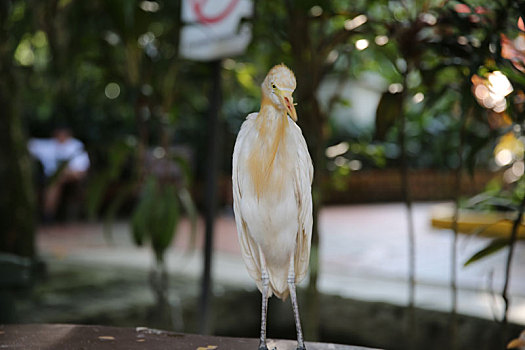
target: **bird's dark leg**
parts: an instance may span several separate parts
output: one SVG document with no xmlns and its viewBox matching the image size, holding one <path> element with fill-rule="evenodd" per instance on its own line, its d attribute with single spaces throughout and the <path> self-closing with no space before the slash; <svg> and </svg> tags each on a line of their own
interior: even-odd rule
<svg viewBox="0 0 525 350">
<path fill-rule="evenodd" d="M 290 265 L 288 275 L 288 283 L 290 294 L 294 315 L 296 325 L 298 348 L 297 346 L 297 350 L 306 350 L 304 342 L 300 320 L 299 311 L 297 300 L 295 282 L 294 254 L 292 253 L 290 261 Z"/>
<path fill-rule="evenodd" d="M 261 259 L 261 265 L 262 273 L 261 277 L 262 281 L 262 300 L 261 323 L 261 328 L 260 339 L 259 350 L 268 350 L 266 343 L 266 324 L 267 314 L 268 298 L 268 294 L 269 276 L 267 271 L 266 264 L 262 251 L 260 251 Z"/>
</svg>

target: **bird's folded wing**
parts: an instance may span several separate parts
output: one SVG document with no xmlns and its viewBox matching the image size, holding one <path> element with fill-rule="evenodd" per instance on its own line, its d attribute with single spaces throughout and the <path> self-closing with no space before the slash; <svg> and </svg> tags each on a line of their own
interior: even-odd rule
<svg viewBox="0 0 525 350">
<path fill-rule="evenodd" d="M 294 256 L 295 265 L 296 283 L 300 282 L 307 274 L 309 261 L 313 220 L 312 213 L 312 202 L 311 187 L 313 176 L 313 167 L 306 143 L 301 131 L 294 123 L 294 127 L 296 127 L 295 134 L 297 142 L 297 156 L 298 162 L 294 172 L 295 195 L 298 205 L 299 212 L 298 223 L 298 231 L 297 235 L 295 257 Z"/>
<path fill-rule="evenodd" d="M 239 155 L 244 146 L 243 144 L 245 141 L 249 130 L 254 127 L 254 120 L 258 113 L 251 113 L 246 119 L 242 126 L 237 138 L 234 149 L 232 167 L 232 181 L 234 209 L 235 214 L 238 237 L 241 249 L 242 256 L 248 271 L 250 275 L 257 283 L 259 285 L 261 281 L 261 265 L 258 246 L 250 235 L 247 226 L 240 209 L 240 201 L 242 197 L 241 185 L 242 177 L 238 175 L 241 170 L 239 166 Z"/>
</svg>

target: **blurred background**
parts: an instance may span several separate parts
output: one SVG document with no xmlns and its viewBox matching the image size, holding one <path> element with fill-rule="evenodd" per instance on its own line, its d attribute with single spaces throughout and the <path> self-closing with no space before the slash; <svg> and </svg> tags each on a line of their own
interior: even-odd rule
<svg viewBox="0 0 525 350">
<path fill-rule="evenodd" d="M 501 349 L 525 327 L 525 230 L 522 218 L 525 205 L 524 153 L 525 51 L 524 0 L 459 1 L 425 0 L 314 1 L 310 0 L 253 1 L 9 0 L 0 2 L 0 323 L 71 323 L 151 327 L 186 332 L 258 338 L 260 295 L 242 264 L 232 209 L 231 157 L 236 136 L 244 117 L 260 108 L 260 85 L 271 66 L 283 62 L 295 72 L 298 119 L 314 162 L 314 230 L 309 277 L 298 288 L 306 339 L 392 349 Z M 290 303 L 270 299 L 268 337 L 294 339 L 295 333 Z M 229 23 L 226 35 L 217 29 L 221 21 Z"/>
</svg>

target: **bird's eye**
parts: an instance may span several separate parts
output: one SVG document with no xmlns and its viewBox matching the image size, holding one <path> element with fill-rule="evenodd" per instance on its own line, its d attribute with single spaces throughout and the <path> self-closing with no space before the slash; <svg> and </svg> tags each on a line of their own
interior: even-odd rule
<svg viewBox="0 0 525 350">
<path fill-rule="evenodd" d="M 272 88 L 275 89 L 276 89 L 276 85 L 272 83 Z"/>
</svg>

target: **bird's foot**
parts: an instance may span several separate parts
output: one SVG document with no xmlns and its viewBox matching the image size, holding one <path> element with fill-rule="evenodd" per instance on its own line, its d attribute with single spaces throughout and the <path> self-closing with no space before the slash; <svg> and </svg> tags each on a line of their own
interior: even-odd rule
<svg viewBox="0 0 525 350">
<path fill-rule="evenodd" d="M 259 350 L 268 350 L 268 347 L 265 345 L 263 345 L 261 344 L 258 349 Z M 275 347 L 270 350 L 277 350 Z"/>
<path fill-rule="evenodd" d="M 268 350 L 268 348 L 265 342 L 261 341 L 259 345 L 258 350 Z"/>
<path fill-rule="evenodd" d="M 298 344 L 297 349 L 295 350 L 306 350 L 306 348 L 303 342 L 302 344 Z"/>
<path fill-rule="evenodd" d="M 262 343 L 262 341 L 259 345 L 259 346 L 258 350 L 269 350 L 266 344 L 267 343 Z M 275 346 L 274 348 L 270 349 L 273 350 L 277 350 Z"/>
</svg>

